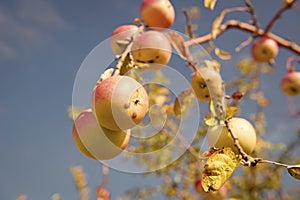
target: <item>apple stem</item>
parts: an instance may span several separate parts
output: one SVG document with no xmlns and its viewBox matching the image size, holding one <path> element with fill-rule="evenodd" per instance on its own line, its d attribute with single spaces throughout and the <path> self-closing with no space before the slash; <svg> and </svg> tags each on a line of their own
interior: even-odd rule
<svg viewBox="0 0 300 200">
<path fill-rule="evenodd" d="M 286 68 L 288 72 L 293 72 L 295 70 L 294 67 L 293 65 L 292 67 L 292 61 L 296 61 L 300 62 L 300 57 L 298 56 L 291 56 L 287 58 L 286 64 Z"/>
<path fill-rule="evenodd" d="M 220 35 L 231 28 L 234 28 L 242 30 L 248 32 L 253 33 L 257 32 L 257 36 L 262 36 L 266 35 L 269 38 L 273 39 L 280 46 L 294 52 L 295 53 L 300 55 L 300 46 L 297 44 L 287 39 L 285 39 L 281 37 L 270 32 L 264 33 L 266 32 L 262 29 L 257 30 L 255 26 L 245 22 L 243 22 L 236 20 L 229 20 L 221 25 L 218 29 L 216 35 Z M 201 36 L 197 38 L 194 38 L 185 42 L 185 46 L 187 46 L 187 47 L 211 41 L 212 37 L 212 33 L 208 33 L 208 34 Z"/>
<path fill-rule="evenodd" d="M 270 31 L 272 27 L 275 23 L 281 16 L 284 12 L 291 8 L 292 8 L 296 1 L 297 0 L 293 0 L 288 3 L 285 3 L 282 8 L 280 8 L 270 21 L 267 26 L 265 30 L 264 36 L 265 35 Z"/>
</svg>

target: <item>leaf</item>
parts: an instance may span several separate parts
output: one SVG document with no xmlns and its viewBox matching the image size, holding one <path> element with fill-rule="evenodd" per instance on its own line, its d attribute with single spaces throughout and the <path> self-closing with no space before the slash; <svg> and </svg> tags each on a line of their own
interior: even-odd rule
<svg viewBox="0 0 300 200">
<path fill-rule="evenodd" d="M 168 37 L 172 45 L 178 53 L 179 55 L 182 59 L 186 59 L 186 52 L 184 44 L 184 40 L 182 36 L 178 33 L 173 31 L 167 33 L 167 37 Z"/>
<path fill-rule="evenodd" d="M 289 174 L 296 179 L 300 180 L 300 163 L 299 165 L 295 165 L 289 166 L 287 168 Z"/>
<path fill-rule="evenodd" d="M 213 152 L 209 157 L 204 167 L 204 169 L 202 173 L 202 186 L 204 190 L 204 191 L 208 192 L 209 191 L 216 191 L 225 183 L 235 170 L 238 166 L 241 160 L 241 157 L 233 152 L 230 147 L 229 149 L 229 147 Z"/>
<path fill-rule="evenodd" d="M 227 8 L 226 10 L 225 8 L 218 17 L 217 15 L 217 18 L 213 21 L 212 25 L 211 34 L 212 35 L 212 39 L 215 39 L 217 35 L 218 30 L 225 16 L 228 12 Z"/>
<path fill-rule="evenodd" d="M 177 115 L 177 116 L 185 113 L 190 105 L 191 105 L 195 97 L 192 89 L 188 88 L 189 89 L 186 89 L 179 94 L 175 100 L 173 108 L 175 115 Z"/>
<path fill-rule="evenodd" d="M 218 0 L 204 0 L 204 5 L 205 7 L 211 9 L 209 10 L 213 10 L 217 1 Z"/>
<path fill-rule="evenodd" d="M 218 48 L 215 48 L 215 53 L 220 59 L 225 60 L 231 59 L 231 54 L 230 53 Z"/>
<path fill-rule="evenodd" d="M 88 108 L 81 107 L 77 107 L 69 106 L 68 109 L 68 115 L 70 119 L 74 121 L 78 116 L 80 113 L 87 109 Z"/>
<path fill-rule="evenodd" d="M 226 108 L 226 117 L 227 119 L 232 117 L 236 114 L 238 113 L 239 109 L 239 107 L 235 106 L 230 106 Z"/>
<path fill-rule="evenodd" d="M 130 53 L 127 53 L 127 54 L 120 68 L 120 75 L 124 75 L 125 74 L 131 69 L 132 69 L 133 65 L 132 63 L 132 59 Z"/>
<path fill-rule="evenodd" d="M 257 63 L 255 61 L 251 60 L 245 58 L 245 59 L 240 60 L 237 64 L 237 66 L 240 71 L 243 75 L 246 75 L 252 73 L 256 71 L 258 67 L 257 68 Z"/>
</svg>

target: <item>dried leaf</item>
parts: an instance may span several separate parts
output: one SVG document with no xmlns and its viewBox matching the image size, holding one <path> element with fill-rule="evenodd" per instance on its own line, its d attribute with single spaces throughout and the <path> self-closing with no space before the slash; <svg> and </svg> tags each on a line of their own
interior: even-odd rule
<svg viewBox="0 0 300 200">
<path fill-rule="evenodd" d="M 232 117 L 236 114 L 238 113 L 239 109 L 239 107 L 235 106 L 230 106 L 226 108 L 226 117 L 227 119 Z"/>
<path fill-rule="evenodd" d="M 256 71 L 258 67 L 257 68 L 257 63 L 255 61 L 247 59 L 244 59 L 240 60 L 237 64 L 237 66 L 240 71 L 243 75 L 246 75 L 252 73 Z"/>
<path fill-rule="evenodd" d="M 77 107 L 69 106 L 68 109 L 68 115 L 70 119 L 74 121 L 80 113 L 87 109 L 88 108 L 81 107 Z"/>
<path fill-rule="evenodd" d="M 120 68 L 120 75 L 124 75 L 125 74 L 131 69 L 132 69 L 133 65 L 132 61 L 133 61 L 131 57 L 130 53 L 128 53 L 125 58 Z"/>
<path fill-rule="evenodd" d="M 175 115 L 178 115 L 176 116 L 183 114 L 187 111 L 187 109 L 192 103 L 195 97 L 192 89 L 188 88 L 189 89 L 186 89 L 179 94 L 175 100 L 173 108 L 174 110 Z"/>
<path fill-rule="evenodd" d="M 209 10 L 213 10 L 217 1 L 218 0 L 204 0 L 204 5 L 205 7 L 211 9 Z"/>
<path fill-rule="evenodd" d="M 232 148 L 225 148 L 223 149 L 215 152 L 210 155 L 204 167 L 204 170 L 202 174 L 202 186 L 204 190 L 204 191 L 208 192 L 209 191 L 217 191 L 228 179 L 239 165 L 241 159 L 239 155 L 235 154 L 231 149 Z"/>
<path fill-rule="evenodd" d="M 212 36 L 212 39 L 215 39 L 217 35 L 218 30 L 225 16 L 229 11 L 226 9 L 224 9 L 218 17 L 213 21 L 212 26 L 211 32 Z"/>
<path fill-rule="evenodd" d="M 204 119 L 205 124 L 208 126 L 214 126 L 218 124 L 220 122 L 215 118 L 210 116 L 206 116 Z"/>
<path fill-rule="evenodd" d="M 215 48 L 215 53 L 220 59 L 225 60 L 231 59 L 231 54 L 230 53 L 218 48 Z"/>
<path fill-rule="evenodd" d="M 296 179 L 300 180 L 300 165 L 293 165 L 288 167 L 287 168 L 287 169 L 290 175 Z"/>
<path fill-rule="evenodd" d="M 179 55 L 182 59 L 186 59 L 186 52 L 184 44 L 184 40 L 182 36 L 178 33 L 173 31 L 170 32 L 169 31 L 167 35 L 173 47 L 175 48 Z"/>
</svg>

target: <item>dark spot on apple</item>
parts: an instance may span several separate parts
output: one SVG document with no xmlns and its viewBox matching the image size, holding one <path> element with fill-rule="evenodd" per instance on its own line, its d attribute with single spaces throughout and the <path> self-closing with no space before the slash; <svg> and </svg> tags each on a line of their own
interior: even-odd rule
<svg viewBox="0 0 300 200">
<path fill-rule="evenodd" d="M 202 88 L 202 89 L 207 87 L 207 85 L 203 83 L 199 83 L 199 87 Z"/>
<path fill-rule="evenodd" d="M 135 106 L 136 105 L 141 101 L 137 99 L 136 99 L 134 102 Z"/>
<path fill-rule="evenodd" d="M 205 98 L 209 98 L 209 95 L 205 95 Z"/>
<path fill-rule="evenodd" d="M 134 111 L 131 116 L 132 119 L 134 119 L 138 116 L 137 115 Z"/>
<path fill-rule="evenodd" d="M 130 107 L 130 103 L 125 103 L 124 106 L 125 109 L 128 109 Z"/>
<path fill-rule="evenodd" d="M 290 87 L 291 92 L 296 93 L 298 92 L 298 89 L 294 87 Z"/>
</svg>

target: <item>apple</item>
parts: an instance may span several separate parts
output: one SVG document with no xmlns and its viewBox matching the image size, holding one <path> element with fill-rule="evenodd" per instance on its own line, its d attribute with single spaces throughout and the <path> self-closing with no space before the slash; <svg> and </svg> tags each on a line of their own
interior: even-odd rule
<svg viewBox="0 0 300 200">
<path fill-rule="evenodd" d="M 84 155 L 90 158 L 97 160 L 108 160 L 113 158 L 121 153 L 125 149 L 128 144 L 130 137 L 129 131 L 126 132 L 122 131 L 113 131 L 99 126 L 99 125 L 91 109 L 87 109 L 80 113 L 74 121 L 72 129 L 72 134 L 74 142 L 76 146 L 80 151 Z"/>
<path fill-rule="evenodd" d="M 228 125 L 231 130 L 238 138 L 239 143 L 245 152 L 248 154 L 252 153 L 255 147 L 256 143 L 256 133 L 254 128 L 250 122 L 243 118 L 235 117 L 230 119 Z M 207 134 L 207 138 L 209 146 L 218 148 L 229 147 L 236 153 L 238 153 L 237 149 L 234 145 L 234 141 L 226 126 L 225 125 L 221 125 L 219 126 L 212 126 L 208 128 Z"/>
<path fill-rule="evenodd" d="M 282 78 L 281 83 L 280 85 L 282 90 L 286 95 L 291 96 L 295 96 L 300 94 L 300 72 L 297 72 L 293 71 L 288 73 Z"/>
<path fill-rule="evenodd" d="M 112 50 L 115 55 L 119 55 L 123 53 L 130 41 L 131 37 L 133 37 L 138 31 L 139 30 L 137 26 L 135 25 L 122 25 L 118 27 L 112 32 L 110 40 L 110 45 Z"/>
<path fill-rule="evenodd" d="M 136 37 L 132 45 L 132 47 L 131 51 L 134 61 L 138 64 L 142 64 L 139 66 L 147 66 L 148 64 L 149 69 L 153 69 L 156 70 L 160 69 L 166 65 L 169 61 L 171 57 L 172 53 L 172 48 L 170 43 L 167 37 L 162 33 L 157 31 L 151 30 L 142 33 Z"/>
<path fill-rule="evenodd" d="M 277 55 L 279 51 L 279 48 L 277 42 L 270 38 L 266 37 L 263 37 L 256 40 L 255 40 L 251 48 L 251 51 L 253 59 L 258 62 L 271 62 Z"/>
<path fill-rule="evenodd" d="M 219 72 L 216 71 L 207 67 L 199 67 L 196 72 L 192 75 L 191 84 L 191 86 L 195 93 L 198 99 L 202 101 L 206 101 L 209 102 L 211 98 L 211 96 L 220 96 L 224 95 L 223 93 L 222 86 L 223 82 Z"/>
<path fill-rule="evenodd" d="M 168 0 L 144 0 L 140 8 L 140 14 L 142 19 L 149 27 L 156 28 L 168 28 L 173 24 L 175 17 L 175 13 L 174 8 L 170 1 Z"/>
<path fill-rule="evenodd" d="M 115 130 L 124 130 L 132 128 L 137 124 L 139 124 L 146 114 L 149 108 L 148 95 L 144 87 L 138 82 L 134 79 L 130 77 L 126 76 L 114 76 L 106 79 L 97 84 L 93 92 L 91 99 L 91 107 L 96 116 L 98 121 L 100 125 L 108 129 Z"/>
</svg>

